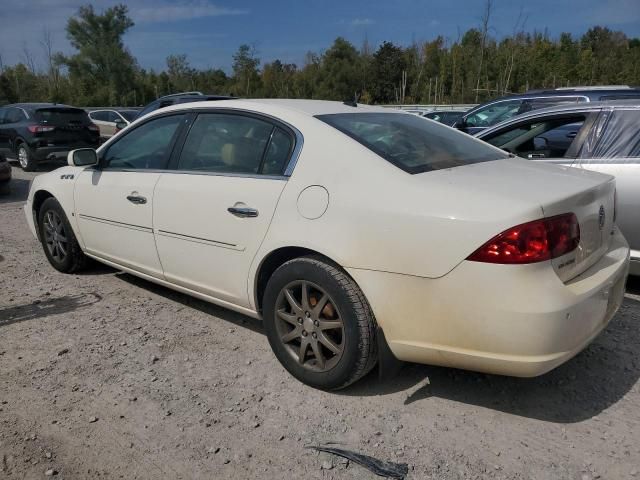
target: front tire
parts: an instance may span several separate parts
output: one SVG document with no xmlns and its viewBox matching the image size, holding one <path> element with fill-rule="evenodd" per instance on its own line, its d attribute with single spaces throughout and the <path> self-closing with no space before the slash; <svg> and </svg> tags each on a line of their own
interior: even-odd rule
<svg viewBox="0 0 640 480">
<path fill-rule="evenodd" d="M 276 357 L 289 373 L 302 382 L 313 387 L 325 390 L 334 390 L 343 388 L 358 380 L 372 369 L 377 360 L 377 346 L 375 336 L 376 322 L 370 307 L 359 287 L 342 269 L 320 257 L 311 256 L 293 259 L 280 266 L 269 279 L 264 295 L 263 308 L 264 324 L 268 339 Z"/>
<path fill-rule="evenodd" d="M 34 158 L 33 155 L 27 145 L 21 142 L 18 146 L 17 151 L 18 161 L 23 171 L 29 172 L 37 170 L 37 162 Z"/>
<path fill-rule="evenodd" d="M 62 207 L 56 199 L 52 197 L 44 201 L 38 213 L 38 226 L 42 245 L 46 256 L 52 266 L 57 270 L 64 273 L 71 273 L 84 269 L 88 263 L 88 257 L 85 256 L 80 247 L 65 213 Z"/>
</svg>

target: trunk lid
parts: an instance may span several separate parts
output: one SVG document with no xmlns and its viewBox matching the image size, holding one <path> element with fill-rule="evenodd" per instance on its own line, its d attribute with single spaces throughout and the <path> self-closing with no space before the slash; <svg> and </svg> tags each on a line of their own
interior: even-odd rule
<svg viewBox="0 0 640 480">
<path fill-rule="evenodd" d="M 64 107 L 39 108 L 35 113 L 35 119 L 41 125 L 52 126 L 56 128 L 52 131 L 39 134 L 39 138 L 46 140 L 47 144 L 51 146 L 61 146 L 72 145 L 78 141 L 91 142 L 99 133 L 91 131 L 88 127 L 91 123 L 87 114 L 83 109 Z"/>
<path fill-rule="evenodd" d="M 446 185 L 446 196 L 452 199 L 445 208 L 447 217 L 452 220 L 452 227 L 459 231 L 458 237 L 469 255 L 494 236 L 505 230 L 521 223 L 571 212 L 577 216 L 580 228 L 580 242 L 577 249 L 550 262 L 560 279 L 565 282 L 575 277 L 597 262 L 609 248 L 613 227 L 615 180 L 612 176 L 564 166 L 551 165 L 514 158 L 476 164 L 421 174 L 412 176 L 434 193 Z M 443 266 L 453 260 L 442 258 Z M 456 265 L 449 263 L 449 270 Z M 443 268 L 438 274 L 446 274 Z"/>
</svg>

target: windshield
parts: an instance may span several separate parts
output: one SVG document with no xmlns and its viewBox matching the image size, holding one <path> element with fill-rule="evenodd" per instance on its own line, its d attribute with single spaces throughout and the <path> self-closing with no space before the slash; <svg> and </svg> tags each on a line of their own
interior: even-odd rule
<svg viewBox="0 0 640 480">
<path fill-rule="evenodd" d="M 121 110 L 117 112 L 128 121 L 130 122 L 134 120 L 137 116 L 138 115 L 138 111 L 132 110 Z"/>
<path fill-rule="evenodd" d="M 320 115 L 316 117 L 349 136 L 391 163 L 409 173 L 413 174 L 506 158 L 508 154 L 504 153 L 465 134 L 417 116 L 403 113 L 356 113 L 352 114 L 338 114 Z"/>
</svg>

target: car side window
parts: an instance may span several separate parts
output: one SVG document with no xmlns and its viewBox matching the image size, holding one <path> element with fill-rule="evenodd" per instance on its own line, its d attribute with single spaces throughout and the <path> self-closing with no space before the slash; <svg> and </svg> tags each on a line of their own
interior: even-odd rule
<svg viewBox="0 0 640 480">
<path fill-rule="evenodd" d="M 552 106 L 566 104 L 577 103 L 585 99 L 582 97 L 576 97 L 578 96 L 568 97 L 557 96 L 555 97 L 538 97 L 524 100 L 522 105 L 518 113 L 519 114 Z"/>
<path fill-rule="evenodd" d="M 509 119 L 517 114 L 522 104 L 522 100 L 513 100 L 509 101 L 504 101 L 493 103 L 472 113 L 466 117 L 465 122 L 468 127 L 488 127 Z"/>
<path fill-rule="evenodd" d="M 261 173 L 268 175 L 283 175 L 287 162 L 290 157 L 293 146 L 292 137 L 281 129 L 276 127 L 265 155 Z"/>
<path fill-rule="evenodd" d="M 275 127 L 269 122 L 252 117 L 234 114 L 212 113 L 204 113 L 198 115 L 187 136 L 178 163 L 179 170 L 225 173 L 255 174 L 260 173 L 263 158 L 268 142 Z M 270 168 L 276 168 L 279 160 L 277 146 L 271 152 Z"/>
<path fill-rule="evenodd" d="M 586 119 L 586 115 L 559 118 L 542 118 L 520 124 L 502 131 L 490 138 L 484 139 L 489 143 L 526 159 L 564 158 L 578 135 Z"/>
<path fill-rule="evenodd" d="M 615 159 L 632 159 L 635 163 L 640 155 L 640 131 L 637 126 L 640 121 L 640 109 L 630 109 L 603 112 L 589 135 L 591 137 L 597 134 L 597 139 L 590 138 L 585 142 L 581 154 L 582 158 Z"/>
<path fill-rule="evenodd" d="M 26 117 L 22 110 L 18 108 L 10 108 L 7 113 L 5 123 L 17 123 L 22 121 L 26 119 Z"/>
<path fill-rule="evenodd" d="M 107 117 L 106 112 L 102 111 L 95 111 L 97 112 L 92 112 L 91 111 L 90 116 L 92 120 L 101 121 L 107 121 Z"/>
<path fill-rule="evenodd" d="M 101 161 L 101 168 L 106 170 L 111 169 L 165 169 L 171 149 L 184 115 L 180 114 L 157 118 L 143 124 L 122 136 L 109 146 L 108 150 L 103 155 Z"/>
</svg>

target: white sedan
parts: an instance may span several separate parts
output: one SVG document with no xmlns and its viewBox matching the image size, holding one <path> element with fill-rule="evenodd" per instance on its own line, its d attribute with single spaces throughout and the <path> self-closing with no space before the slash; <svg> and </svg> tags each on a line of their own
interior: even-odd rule
<svg viewBox="0 0 640 480">
<path fill-rule="evenodd" d="M 26 217 L 52 266 L 65 273 L 86 267 L 88 258 L 194 296 L 263 320 L 267 337 L 278 360 L 294 377 L 317 388 L 338 389 L 367 374 L 383 352 L 402 360 L 518 376 L 535 376 L 550 370 L 578 353 L 605 327 L 621 304 L 629 262 L 629 247 L 615 225 L 615 181 L 610 175 L 528 162 L 436 122 L 398 111 L 334 102 L 294 100 L 231 100 L 175 105 L 140 118 L 96 151 L 87 148 L 69 153 L 69 166 L 35 178 L 25 208 Z"/>
</svg>

